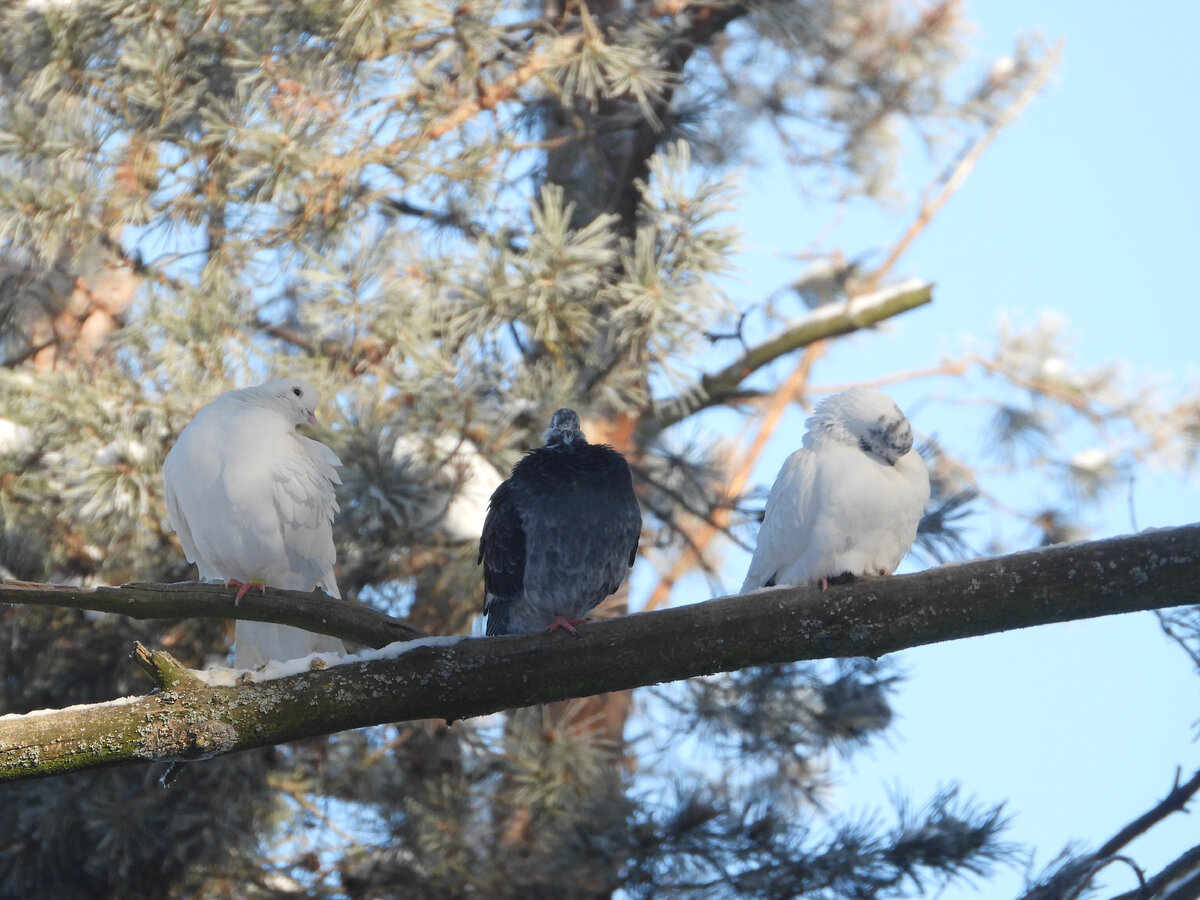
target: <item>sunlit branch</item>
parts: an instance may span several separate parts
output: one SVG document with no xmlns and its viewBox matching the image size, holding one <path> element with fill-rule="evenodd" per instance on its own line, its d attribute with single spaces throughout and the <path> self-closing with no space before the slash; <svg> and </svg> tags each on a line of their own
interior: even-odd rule
<svg viewBox="0 0 1200 900">
<path fill-rule="evenodd" d="M 1200 524 L 1101 541 L 1066 545 L 887 578 L 866 578 L 828 588 L 786 587 L 592 623 L 581 628 L 578 638 L 559 633 L 406 642 L 396 653 L 258 683 L 217 686 L 205 682 L 165 654 L 139 647 L 135 656 L 160 689 L 149 696 L 0 719 L 0 780 L 13 780 L 144 761 L 186 761 L 374 724 L 430 718 L 451 720 L 748 667 L 811 659 L 883 655 L 910 647 L 1043 624 L 1194 603 L 1200 572 Z M 142 597 L 146 586 L 108 590 Z M 179 588 L 163 586 L 164 596 Z"/>
<path fill-rule="evenodd" d="M 659 405 L 663 412 L 642 421 L 641 429 L 655 431 L 669 427 L 701 410 L 726 403 L 743 392 L 745 379 L 781 357 L 818 341 L 852 333 L 931 302 L 933 284 L 907 282 L 898 285 L 817 308 L 766 341 L 746 351 L 739 359 L 717 372 L 702 377 L 697 400 L 689 405 L 680 400 L 668 400 Z"/>
</svg>

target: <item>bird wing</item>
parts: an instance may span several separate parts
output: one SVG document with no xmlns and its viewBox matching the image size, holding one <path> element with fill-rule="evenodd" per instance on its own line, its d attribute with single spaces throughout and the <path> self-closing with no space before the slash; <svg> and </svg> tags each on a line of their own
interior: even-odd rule
<svg viewBox="0 0 1200 900">
<path fill-rule="evenodd" d="M 487 631 L 488 635 L 506 633 L 508 606 L 523 595 L 526 547 L 525 534 L 512 481 L 502 482 L 491 496 L 480 540 L 480 548 L 477 562 L 483 562 L 485 591 L 484 613 L 488 618 Z"/>
<path fill-rule="evenodd" d="M 333 569 L 336 556 L 332 527 L 338 507 L 334 485 L 342 483 L 335 469 L 341 462 L 328 446 L 287 430 L 256 447 L 267 469 L 254 472 L 255 484 L 245 491 L 259 496 L 258 517 L 252 521 L 253 536 L 244 535 L 247 547 L 256 547 L 264 581 L 273 586 L 308 591 L 317 585 L 333 598 L 341 597 Z M 345 653 L 345 647 L 338 638 L 288 626 L 239 620 L 235 626 L 234 667 L 251 668 L 270 661 L 300 658 L 315 652 Z"/>
<path fill-rule="evenodd" d="M 215 402 L 200 411 L 184 429 L 165 458 L 163 466 L 164 494 L 169 516 L 188 560 L 196 564 L 201 580 L 238 577 L 239 573 L 223 571 L 225 563 L 213 538 L 229 527 L 229 522 L 217 514 L 223 496 L 222 483 L 229 464 L 233 445 L 220 440 L 220 416 Z"/>
<path fill-rule="evenodd" d="M 332 528 L 334 517 L 339 510 L 334 485 L 342 483 L 335 469 L 341 464 L 337 456 L 325 444 L 290 432 L 281 447 L 272 472 L 273 504 L 278 514 L 290 569 L 308 585 L 301 590 L 309 590 L 313 584 L 318 584 L 333 597 L 340 597 L 332 571 L 336 556 Z"/>
<path fill-rule="evenodd" d="M 774 584 L 780 569 L 800 556 L 810 539 L 816 512 L 813 508 L 817 467 L 816 452 L 807 448 L 801 448 L 790 455 L 785 461 L 769 493 L 755 551 L 741 593 Z"/>
<path fill-rule="evenodd" d="M 196 564 L 200 563 L 199 551 L 181 502 L 180 491 L 185 484 L 186 474 L 186 449 L 181 438 L 166 456 L 163 466 L 164 497 L 170 523 L 178 536 L 188 562 Z M 201 573 L 202 578 L 209 577 Z"/>
<path fill-rule="evenodd" d="M 594 562 L 604 574 L 601 587 L 607 597 L 619 588 L 636 560 L 642 523 L 641 512 L 633 487 L 632 474 L 627 462 L 618 452 L 602 445 L 598 448 L 604 451 L 604 463 L 596 466 L 598 470 L 608 470 L 599 484 L 595 507 L 605 511 L 594 545 L 593 554 Z"/>
</svg>

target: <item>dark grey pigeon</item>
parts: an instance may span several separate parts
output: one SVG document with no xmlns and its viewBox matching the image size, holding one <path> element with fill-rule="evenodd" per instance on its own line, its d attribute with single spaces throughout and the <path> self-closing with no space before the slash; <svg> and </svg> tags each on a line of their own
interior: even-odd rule
<svg viewBox="0 0 1200 900">
<path fill-rule="evenodd" d="M 642 517 L 633 489 L 630 468 L 621 453 L 606 445 L 588 443 L 579 426 L 579 416 L 571 409 L 560 409 L 552 415 L 544 446 L 531 451 L 514 466 L 510 477 L 492 494 L 480 541 L 479 561 L 484 563 L 486 635 L 498 635 L 564 629 L 573 633 L 589 611 L 619 588 L 636 557 Z"/>
</svg>

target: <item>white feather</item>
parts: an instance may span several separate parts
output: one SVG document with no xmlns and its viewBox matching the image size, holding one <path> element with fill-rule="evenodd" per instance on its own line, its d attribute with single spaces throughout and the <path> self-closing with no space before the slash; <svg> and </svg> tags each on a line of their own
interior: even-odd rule
<svg viewBox="0 0 1200 900">
<path fill-rule="evenodd" d="M 244 583 L 257 582 L 284 589 L 310 591 L 318 586 L 333 597 L 340 597 L 333 571 L 336 556 L 331 527 L 338 507 L 333 486 L 341 483 L 335 469 L 342 463 L 326 445 L 297 434 L 296 425 L 312 420 L 317 401 L 313 387 L 297 379 L 283 379 L 224 394 L 202 408 L 185 428 L 164 461 L 163 474 L 167 511 L 189 561 L 197 565 L 202 580 L 236 580 Z M 322 652 L 345 653 L 341 640 L 287 626 L 238 620 L 235 631 L 235 666 L 247 668 Z"/>
<path fill-rule="evenodd" d="M 755 553 L 742 592 L 773 584 L 809 585 L 842 575 L 889 574 L 895 570 L 915 540 L 917 527 L 931 493 L 925 463 L 912 446 L 911 426 L 890 398 L 867 388 L 854 388 L 823 400 L 809 420 L 802 447 L 786 459 L 769 495 Z"/>
</svg>

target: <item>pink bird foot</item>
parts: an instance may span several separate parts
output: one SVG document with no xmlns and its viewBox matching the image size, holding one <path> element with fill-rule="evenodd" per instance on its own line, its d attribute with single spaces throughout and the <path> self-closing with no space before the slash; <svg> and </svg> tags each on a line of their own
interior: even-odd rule
<svg viewBox="0 0 1200 900">
<path fill-rule="evenodd" d="M 845 571 L 840 574 L 821 578 L 818 584 L 821 591 L 825 591 L 830 585 L 841 585 L 850 583 L 855 580 L 855 576 L 850 571 Z"/>
<path fill-rule="evenodd" d="M 548 628 L 546 632 L 551 633 L 557 630 L 563 630 L 567 631 L 573 635 L 578 636 L 576 626 L 588 621 L 586 617 L 577 619 L 568 619 L 560 615 L 556 615 L 555 619 Z"/>
<path fill-rule="evenodd" d="M 229 579 L 224 583 L 228 587 L 238 586 L 238 590 L 235 596 L 235 606 L 251 589 L 256 588 L 265 595 L 266 585 L 260 582 L 245 582 L 235 579 Z"/>
</svg>

